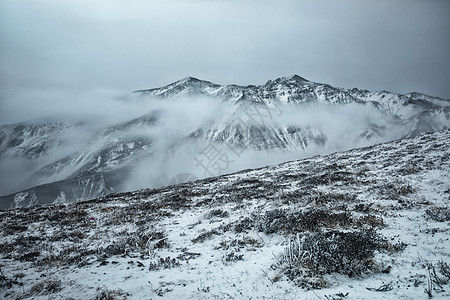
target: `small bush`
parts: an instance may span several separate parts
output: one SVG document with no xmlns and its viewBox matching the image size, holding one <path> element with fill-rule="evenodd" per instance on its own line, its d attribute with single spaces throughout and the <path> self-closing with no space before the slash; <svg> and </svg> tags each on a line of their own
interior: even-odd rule
<svg viewBox="0 0 450 300">
<path fill-rule="evenodd" d="M 237 254 L 233 252 L 231 252 L 227 254 L 224 257 L 224 259 L 226 262 L 230 262 L 239 260 L 243 260 L 243 258 L 244 254 Z"/>
<path fill-rule="evenodd" d="M 150 233 L 146 232 L 142 228 L 132 234 L 128 236 L 121 236 L 121 238 L 107 246 L 107 247 L 100 251 L 108 256 L 119 255 L 124 254 L 128 252 L 138 252 L 143 255 L 148 253 L 149 249 L 149 242 L 154 243 L 153 248 L 163 248 L 168 246 L 167 240 L 164 238 L 165 236 L 163 232 L 154 232 Z"/>
<path fill-rule="evenodd" d="M 111 290 L 110 290 L 106 288 L 97 288 L 97 294 L 94 299 L 95 300 L 123 300 L 127 299 L 128 293 L 123 292 L 121 289 Z"/>
<path fill-rule="evenodd" d="M 378 227 L 380 228 L 385 226 L 384 219 L 378 216 L 370 215 L 369 214 L 359 218 L 357 222 L 359 228 L 365 225 L 368 225 L 372 227 Z"/>
<path fill-rule="evenodd" d="M 244 236 L 243 238 L 239 239 L 234 239 L 230 241 L 224 241 L 220 242 L 219 246 L 215 247 L 215 249 L 222 249 L 226 250 L 230 249 L 234 249 L 238 251 L 242 249 L 250 247 L 253 248 L 260 248 L 263 246 L 260 241 L 257 240 L 249 236 Z"/>
<path fill-rule="evenodd" d="M 245 218 L 238 221 L 234 226 L 235 231 L 238 233 L 247 232 L 252 229 L 254 228 L 254 220 L 250 219 L 249 217 L 245 217 Z"/>
<path fill-rule="evenodd" d="M 298 212 L 291 213 L 286 210 L 277 209 L 266 212 L 257 224 L 257 229 L 268 234 L 279 232 L 290 233 L 295 233 L 307 231 L 315 231 L 319 230 L 323 227 L 332 228 L 339 226 L 343 227 L 353 225 L 353 220 L 349 212 L 330 212 L 329 210 L 318 208 L 320 209 L 310 209 Z"/>
<path fill-rule="evenodd" d="M 436 263 L 428 262 L 423 266 L 426 266 L 430 272 L 429 273 L 429 278 L 431 285 L 427 287 L 426 291 L 430 295 L 432 295 L 432 289 L 438 292 L 442 292 L 444 285 L 448 285 L 450 282 L 450 266 L 444 261 L 441 260 Z"/>
<path fill-rule="evenodd" d="M 174 258 L 166 257 L 165 259 L 163 258 L 159 258 L 161 259 L 154 261 L 156 262 L 150 262 L 149 267 L 149 271 L 157 271 L 163 269 L 170 269 L 178 266 L 181 264 Z"/>
<path fill-rule="evenodd" d="M 450 221 L 450 209 L 447 207 L 435 207 L 428 209 L 425 211 L 426 217 L 435 221 L 440 222 L 445 222 Z"/>
<path fill-rule="evenodd" d="M 380 187 L 379 185 L 379 193 L 386 198 L 390 200 L 396 200 L 400 199 L 401 196 L 407 196 L 411 194 L 415 193 L 415 189 L 410 185 L 404 183 L 400 181 L 392 181 L 394 182 L 389 182 L 381 185 Z"/>
<path fill-rule="evenodd" d="M 62 289 L 60 280 L 52 279 L 47 279 L 32 286 L 30 290 L 30 294 L 35 295 L 46 295 L 55 293 L 61 291 Z"/>
<path fill-rule="evenodd" d="M 216 231 L 218 230 L 213 229 L 213 230 L 206 232 L 205 232 L 201 234 L 197 237 L 193 239 L 192 240 L 193 243 L 202 243 L 208 239 L 209 239 L 214 235 L 220 235 L 220 232 Z"/>
<path fill-rule="evenodd" d="M 229 214 L 228 212 L 221 209 L 217 209 L 210 211 L 206 216 L 208 219 L 216 217 L 219 218 L 224 218 L 229 216 Z"/>
<path fill-rule="evenodd" d="M 325 287 L 325 283 L 321 277 L 325 274 L 329 274 L 334 272 L 352 277 L 353 276 L 359 276 L 363 274 L 376 269 L 373 259 L 375 251 L 388 250 L 389 244 L 386 239 L 373 230 L 365 230 L 345 232 L 336 230 L 332 230 L 327 232 L 301 233 L 297 235 L 296 239 L 291 240 L 284 252 L 281 261 L 283 267 L 286 275 L 298 285 L 307 288 L 320 288 Z"/>
</svg>

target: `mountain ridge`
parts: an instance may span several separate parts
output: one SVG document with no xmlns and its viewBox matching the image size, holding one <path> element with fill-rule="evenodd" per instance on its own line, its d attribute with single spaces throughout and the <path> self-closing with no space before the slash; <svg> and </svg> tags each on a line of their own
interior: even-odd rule
<svg viewBox="0 0 450 300">
<path fill-rule="evenodd" d="M 185 84 L 192 82 L 199 84 L 203 84 L 214 87 L 235 87 L 239 88 L 260 87 L 267 86 L 272 84 L 285 83 L 290 81 L 293 82 L 321 85 L 337 89 L 351 93 L 366 93 L 389 94 L 393 94 L 401 96 L 410 97 L 415 99 L 424 98 L 432 98 L 437 100 L 441 100 L 446 102 L 450 102 L 450 99 L 447 99 L 426 94 L 418 92 L 408 92 L 403 94 L 391 92 L 387 90 L 380 90 L 370 91 L 366 89 L 356 88 L 349 88 L 333 87 L 329 84 L 316 82 L 311 81 L 297 74 L 292 74 L 292 75 L 281 77 L 274 79 L 270 79 L 264 84 L 257 85 L 223 84 L 219 84 L 206 80 L 200 79 L 196 77 L 192 76 L 188 76 L 164 86 L 155 88 L 143 89 L 132 91 L 132 93 L 146 93 L 154 91 L 159 91 L 168 87 L 177 86 Z"/>
</svg>

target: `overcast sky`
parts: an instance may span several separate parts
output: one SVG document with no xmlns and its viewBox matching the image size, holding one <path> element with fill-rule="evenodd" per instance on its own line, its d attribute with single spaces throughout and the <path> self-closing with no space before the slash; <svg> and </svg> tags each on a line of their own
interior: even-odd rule
<svg viewBox="0 0 450 300">
<path fill-rule="evenodd" d="M 280 0 L 276 1 L 256 0 L 8 0 L 0 0 L 0 90 L 40 89 L 119 89 L 128 91 L 161 86 L 187 76 L 192 76 L 222 84 L 262 84 L 269 80 L 296 73 L 310 80 L 347 88 L 355 87 L 404 93 L 414 91 L 450 99 L 450 0 Z"/>
</svg>

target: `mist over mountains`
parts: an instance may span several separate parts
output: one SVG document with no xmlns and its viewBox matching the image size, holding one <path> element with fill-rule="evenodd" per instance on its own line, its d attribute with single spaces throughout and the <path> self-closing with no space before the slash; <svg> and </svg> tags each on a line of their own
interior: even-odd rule
<svg viewBox="0 0 450 300">
<path fill-rule="evenodd" d="M 297 75 L 271 80 L 259 86 L 220 85 L 189 77 L 160 88 L 139 90 L 125 96 L 111 95 L 84 95 L 68 112 L 58 108 L 58 97 L 47 97 L 46 107 L 50 107 L 50 112 L 38 107 L 33 119 L 17 123 L 0 125 L 0 172 L 2 179 L 0 186 L 0 208 L 20 207 L 55 202 L 69 202 L 101 196 L 109 193 L 151 187 L 158 187 L 189 179 L 211 177 L 244 169 L 259 167 L 314 155 L 329 153 L 445 129 L 450 128 L 450 101 L 417 93 L 401 95 L 384 91 L 378 92 L 356 89 L 343 89 L 324 84 L 311 82 Z"/>
</svg>

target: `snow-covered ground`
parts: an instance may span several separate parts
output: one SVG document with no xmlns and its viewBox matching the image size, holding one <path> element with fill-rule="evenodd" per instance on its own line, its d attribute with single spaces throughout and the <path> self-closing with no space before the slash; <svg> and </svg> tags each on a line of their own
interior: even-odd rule
<svg viewBox="0 0 450 300">
<path fill-rule="evenodd" d="M 434 299 L 448 299 L 450 295 L 450 208 L 450 130 L 368 147 L 296 161 L 158 189 L 110 195 L 102 198 L 75 203 L 0 211 L 1 232 L 0 255 L 0 299 L 151 299 L 303 299 L 428 299 L 427 289 Z"/>
</svg>

